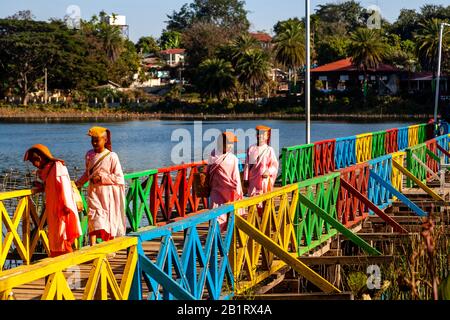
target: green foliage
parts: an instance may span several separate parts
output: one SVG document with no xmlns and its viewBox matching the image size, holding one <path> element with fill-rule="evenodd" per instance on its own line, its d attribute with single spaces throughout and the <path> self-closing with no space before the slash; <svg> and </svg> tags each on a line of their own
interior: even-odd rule
<svg viewBox="0 0 450 320">
<path fill-rule="evenodd" d="M 319 65 L 329 63 L 337 60 L 346 58 L 348 55 L 348 50 L 350 43 L 350 39 L 346 37 L 335 35 L 335 36 L 328 37 L 318 43 L 316 50 L 317 56 L 317 61 Z"/>
<path fill-rule="evenodd" d="M 192 27 L 193 24 L 200 22 L 213 24 L 225 28 L 231 28 L 235 30 L 245 31 L 249 29 L 250 24 L 247 18 L 247 12 L 244 8 L 245 2 L 238 0 L 195 0 L 190 4 L 184 4 L 179 11 L 173 11 L 172 15 L 168 15 L 167 30 L 177 31 L 181 32 L 185 29 Z"/>
<path fill-rule="evenodd" d="M 229 95 L 235 87 L 236 83 L 236 79 L 234 75 L 234 71 L 230 62 L 225 61 L 221 59 L 207 59 L 199 65 L 196 78 L 197 87 L 201 94 L 210 98 L 215 97 L 220 101 L 221 101 L 223 97 Z"/>
<path fill-rule="evenodd" d="M 164 31 L 161 36 L 159 40 L 159 44 L 162 50 L 172 49 L 175 48 L 180 48 L 181 46 L 181 38 L 182 36 L 180 32 L 176 31 Z"/>
<path fill-rule="evenodd" d="M 292 19 L 280 23 L 277 29 L 278 31 L 273 41 L 274 43 L 275 60 L 289 69 L 296 70 L 305 63 L 304 31 L 301 22 Z"/>
<path fill-rule="evenodd" d="M 442 21 L 436 18 L 434 18 L 419 24 L 421 28 L 418 31 L 415 35 L 415 39 L 418 44 L 417 48 L 419 57 L 423 65 L 427 70 L 437 71 L 437 59 L 438 55 L 439 39 L 440 25 Z M 450 52 L 449 48 L 450 44 L 450 28 L 444 28 L 443 39 L 443 61 L 445 61 L 446 57 Z"/>
<path fill-rule="evenodd" d="M 44 68 L 48 70 L 48 90 L 56 89 L 69 90 L 82 90 L 103 84 L 110 80 L 114 81 L 126 86 L 131 83 L 134 73 L 138 72 L 139 66 L 139 58 L 133 43 L 124 39 L 117 27 L 109 25 L 106 21 L 106 12 L 101 12 L 98 17 L 94 16 L 90 21 L 82 21 L 80 30 L 74 30 L 68 29 L 65 22 L 53 19 L 50 23 L 30 20 L 31 13 L 16 14 L 13 19 L 0 19 L 0 93 L 19 92 L 25 105 L 28 103 L 29 92 L 43 88 L 44 76 Z"/>
<path fill-rule="evenodd" d="M 136 44 L 136 49 L 138 53 L 147 54 L 155 54 L 160 51 L 160 48 L 156 40 L 151 36 L 147 36 L 145 37 L 141 37 Z"/>
<path fill-rule="evenodd" d="M 355 31 L 351 33 L 350 38 L 349 53 L 353 61 L 357 66 L 361 66 L 365 73 L 370 68 L 376 68 L 378 64 L 382 62 L 385 52 L 386 46 L 381 37 L 379 30 L 363 28 L 360 28 Z"/>
</svg>

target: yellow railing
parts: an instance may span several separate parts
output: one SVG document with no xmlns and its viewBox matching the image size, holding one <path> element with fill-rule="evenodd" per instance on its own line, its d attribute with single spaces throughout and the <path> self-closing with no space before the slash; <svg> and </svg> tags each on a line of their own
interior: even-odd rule
<svg viewBox="0 0 450 320">
<path fill-rule="evenodd" d="M 398 170 L 395 166 L 392 166 L 392 184 L 394 188 L 401 192 L 402 192 L 403 186 L 403 176 L 402 172 Z M 404 167 L 404 161 L 406 156 L 406 152 L 402 151 L 400 151 L 392 154 L 392 161 L 394 161 Z M 397 201 L 397 197 L 393 197 L 394 202 L 396 199 Z"/>
<path fill-rule="evenodd" d="M 18 191 L 6 192 L 0 193 L 0 229 L 6 228 L 6 232 L 5 236 L 0 238 L 0 270 L 2 270 L 9 254 L 13 252 L 15 248 L 22 259 L 24 264 L 29 264 L 40 239 L 48 255 L 49 251 L 48 237 L 44 228 L 46 221 L 46 215 L 45 213 L 40 217 L 37 212 L 35 204 L 30 197 L 34 194 L 31 190 L 20 190 Z M 22 228 L 21 233 L 19 229 L 20 222 Z M 7 208 L 12 212 L 10 213 Z"/>
<path fill-rule="evenodd" d="M 138 258 L 137 248 L 138 238 L 134 237 L 122 237 L 90 247 L 83 248 L 78 251 L 53 258 L 44 259 L 37 263 L 29 266 L 22 266 L 0 273 L 0 299 L 31 299 L 52 300 L 72 300 L 77 299 L 89 300 L 98 299 L 105 300 L 110 299 L 127 300 L 129 295 Z M 108 259 L 108 255 L 115 254 L 123 256 L 122 262 L 123 266 L 119 266 L 120 272 L 114 269 Z M 34 285 L 34 291 L 28 292 L 27 287 Z M 83 268 L 89 272 L 87 274 L 82 272 Z M 74 281 L 75 285 L 70 282 Z"/>
<path fill-rule="evenodd" d="M 419 144 L 419 125 L 413 125 L 408 127 L 408 146 L 410 147 Z"/>
<path fill-rule="evenodd" d="M 294 227 L 294 221 L 298 198 L 298 185 L 294 184 L 263 195 L 240 201 L 234 203 L 235 211 L 235 215 L 240 216 L 249 224 L 281 246 L 284 250 L 289 252 L 296 257 L 297 251 L 297 244 Z M 236 292 L 239 293 L 269 277 L 286 264 L 282 261 L 274 258 L 273 254 L 243 231 L 236 224 L 233 236 L 233 240 L 230 252 L 230 262 L 233 269 L 236 286 Z"/>
<path fill-rule="evenodd" d="M 274 274 L 283 267 L 288 265 L 325 292 L 340 292 L 337 288 L 297 259 L 298 255 L 298 241 L 296 236 L 295 223 L 299 194 L 299 184 L 290 185 L 269 193 L 249 199 L 242 200 L 234 203 L 235 213 L 235 226 L 230 250 L 229 259 L 234 274 L 235 286 L 235 293 L 240 295 Z"/>
<path fill-rule="evenodd" d="M 372 133 L 368 133 L 364 134 L 361 134 L 356 136 L 356 157 L 357 163 L 360 163 L 365 162 L 371 159 L 372 155 Z"/>
</svg>

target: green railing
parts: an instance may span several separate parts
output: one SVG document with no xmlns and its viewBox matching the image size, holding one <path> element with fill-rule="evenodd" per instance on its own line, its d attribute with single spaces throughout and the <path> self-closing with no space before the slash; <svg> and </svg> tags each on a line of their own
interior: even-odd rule
<svg viewBox="0 0 450 320">
<path fill-rule="evenodd" d="M 299 146 L 288 147 L 282 148 L 282 186 L 289 184 L 309 179 L 313 177 L 314 175 L 313 163 L 314 159 L 314 144 L 308 144 Z"/>
<path fill-rule="evenodd" d="M 385 155 L 385 141 L 386 131 L 379 131 L 377 132 L 373 132 L 372 137 L 372 159 Z"/>
<path fill-rule="evenodd" d="M 318 215 L 299 200 L 295 221 L 296 225 L 296 232 L 298 244 L 298 254 L 302 255 L 322 244 L 330 238 L 337 234 L 337 230 L 327 223 Z M 325 176 L 318 177 L 298 183 L 300 193 L 326 212 L 328 215 L 337 220 L 338 219 L 336 206 L 337 204 L 340 186 L 340 173 L 336 172 Z"/>
<path fill-rule="evenodd" d="M 427 147 L 425 143 L 423 143 L 406 149 L 407 159 L 407 169 L 418 179 L 425 183 L 426 182 L 427 172 L 424 166 L 423 166 L 414 158 L 416 157 L 425 164 L 427 161 L 426 156 L 427 152 Z M 413 181 L 407 178 L 407 187 L 413 187 L 414 185 Z"/>
</svg>

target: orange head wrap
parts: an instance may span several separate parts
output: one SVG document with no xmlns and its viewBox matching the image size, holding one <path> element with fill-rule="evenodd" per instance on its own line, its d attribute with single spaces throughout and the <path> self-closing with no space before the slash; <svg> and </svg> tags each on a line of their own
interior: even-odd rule
<svg viewBox="0 0 450 320">
<path fill-rule="evenodd" d="M 271 128 L 267 126 L 262 125 L 258 125 L 257 127 L 256 125 L 256 130 L 259 131 L 267 131 L 268 133 L 268 139 L 267 143 L 270 144 L 271 136 Z M 259 133 L 257 137 L 258 142 L 258 146 L 260 144 L 259 141 Z"/>
<path fill-rule="evenodd" d="M 64 165 L 64 161 L 60 159 L 54 157 L 51 153 L 48 147 L 42 144 L 36 144 L 27 150 L 24 156 L 24 161 L 26 161 L 31 160 L 31 156 L 35 150 L 36 151 L 37 151 L 51 161 L 59 161 L 63 163 Z"/>
<path fill-rule="evenodd" d="M 106 135 L 107 140 L 105 146 L 105 148 L 112 152 L 111 133 L 109 129 L 103 127 L 95 126 L 89 130 L 87 135 L 93 137 L 101 137 L 105 135 Z"/>
</svg>

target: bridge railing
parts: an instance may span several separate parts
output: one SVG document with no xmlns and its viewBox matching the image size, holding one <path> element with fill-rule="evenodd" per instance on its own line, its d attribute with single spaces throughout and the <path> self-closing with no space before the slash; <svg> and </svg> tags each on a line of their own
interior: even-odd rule
<svg viewBox="0 0 450 320">
<path fill-rule="evenodd" d="M 216 209 L 204 211 L 176 222 L 130 234 L 139 240 L 138 244 L 139 258 L 130 298 L 138 300 L 146 299 L 150 300 L 195 299 L 209 299 L 216 300 L 229 298 L 233 295 L 234 283 L 232 268 L 228 257 L 231 245 L 234 222 L 234 205 L 224 205 Z M 217 218 L 222 215 L 228 215 L 228 227 L 226 231 L 221 233 L 220 227 Z"/>
<path fill-rule="evenodd" d="M 354 136 L 318 141 L 313 144 L 285 147 L 282 150 L 281 158 L 282 178 L 282 185 L 298 182 L 315 176 L 319 176 L 360 163 L 363 163 L 373 159 L 407 149 L 429 141 L 434 138 L 435 126 L 433 123 L 410 125 L 409 127 L 396 128 L 361 134 Z M 448 125 L 440 122 L 439 127 Z M 446 144 L 441 139 L 440 144 Z"/>
<path fill-rule="evenodd" d="M 87 300 L 105 300 L 109 299 L 122 300 L 128 300 L 138 258 L 137 251 L 137 238 L 131 237 L 122 237 L 91 247 L 84 248 L 78 251 L 53 258 L 47 258 L 29 266 L 25 265 L 5 271 L 0 274 L 0 300 L 19 299 L 68 300 L 80 299 Z M 124 256 L 121 272 L 117 272 L 117 266 L 112 266 L 108 257 L 111 253 Z M 19 288 L 26 284 L 28 288 Z M 33 290 L 28 289 L 33 286 Z"/>
<path fill-rule="evenodd" d="M 299 146 L 291 147 L 286 147 L 282 149 L 282 185 L 290 184 L 312 178 L 314 175 L 314 144 L 308 144 Z"/>
<path fill-rule="evenodd" d="M 282 248 L 284 251 L 297 256 L 298 252 L 297 240 L 299 235 L 303 233 L 299 232 L 311 226 L 306 225 L 299 228 L 302 218 L 297 215 L 297 209 L 299 188 L 295 183 L 272 192 L 262 195 L 235 202 L 234 205 L 235 214 L 240 216 L 244 220 L 246 224 L 253 227 L 255 232 L 262 234 Z M 230 251 L 230 258 L 236 285 L 236 292 L 240 293 L 264 280 L 286 264 L 282 261 L 274 256 L 273 252 L 249 234 L 250 233 L 235 224 L 232 245 Z"/>
<path fill-rule="evenodd" d="M 364 203 L 341 185 L 339 195 L 339 199 L 337 205 L 337 212 L 339 220 L 344 225 L 347 227 L 351 227 L 363 220 L 368 216 L 368 212 Z M 370 169 L 368 163 L 363 163 L 356 165 L 340 170 L 341 180 L 344 180 L 352 186 L 362 195 L 367 198 L 368 196 L 369 179 Z"/>
<path fill-rule="evenodd" d="M 334 158 L 335 162 L 335 168 L 340 169 L 348 167 L 352 165 L 356 164 L 356 136 L 349 136 L 351 137 L 339 138 L 336 139 L 336 145 Z"/>
<path fill-rule="evenodd" d="M 17 253 L 22 260 L 24 264 L 30 264 L 37 248 L 38 244 L 42 243 L 45 250 L 49 253 L 49 246 L 47 234 L 45 228 L 47 218 L 45 214 L 39 215 L 32 197 L 34 193 L 30 190 L 15 191 L 0 193 L 0 228 L 1 232 L 0 243 L 0 271 L 2 270 L 9 255 Z"/>
</svg>

